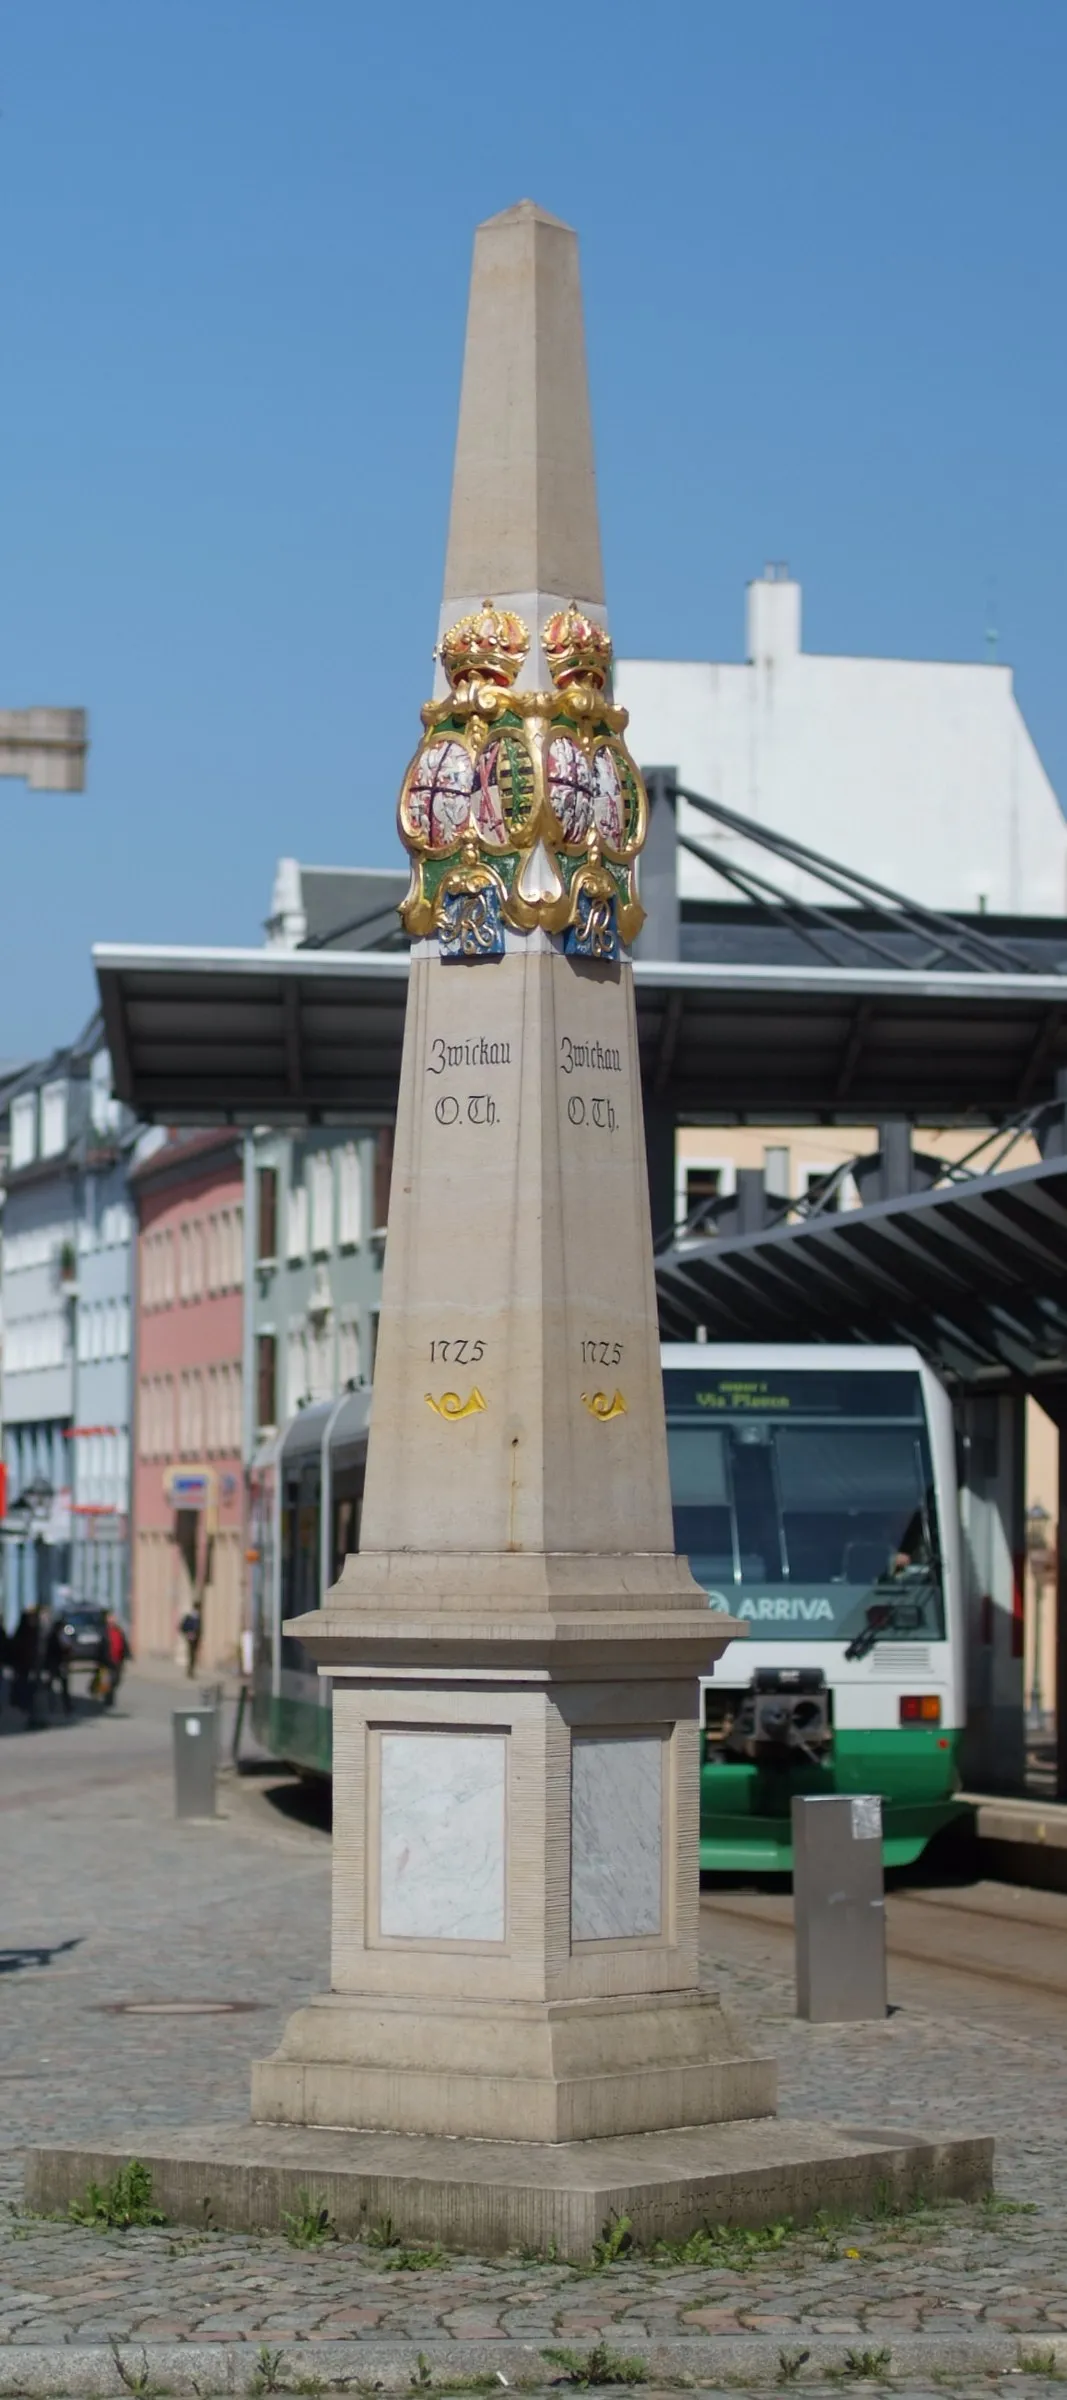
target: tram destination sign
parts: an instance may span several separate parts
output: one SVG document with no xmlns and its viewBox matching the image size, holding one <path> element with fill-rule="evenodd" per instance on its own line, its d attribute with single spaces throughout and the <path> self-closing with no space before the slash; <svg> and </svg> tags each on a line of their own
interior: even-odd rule
<svg viewBox="0 0 1067 2400">
<path fill-rule="evenodd" d="M 924 1414 L 919 1377 L 912 1371 L 765 1370 L 708 1372 L 668 1367 L 664 1378 L 668 1412 L 741 1418 L 812 1417 L 840 1420 L 872 1419 L 922 1422 Z"/>
</svg>

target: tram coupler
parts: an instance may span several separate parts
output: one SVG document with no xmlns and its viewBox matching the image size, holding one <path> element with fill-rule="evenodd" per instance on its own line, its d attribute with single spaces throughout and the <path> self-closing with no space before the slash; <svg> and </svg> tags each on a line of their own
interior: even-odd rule
<svg viewBox="0 0 1067 2400">
<path fill-rule="evenodd" d="M 758 1668 L 721 1743 L 723 1755 L 765 1764 L 799 1754 L 817 1764 L 832 1740 L 830 1695 L 824 1671 L 818 1668 Z"/>
</svg>

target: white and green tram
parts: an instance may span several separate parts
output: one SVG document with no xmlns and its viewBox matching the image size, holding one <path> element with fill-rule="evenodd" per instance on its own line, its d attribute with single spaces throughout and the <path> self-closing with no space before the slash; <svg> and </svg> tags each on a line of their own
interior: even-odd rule
<svg viewBox="0 0 1067 2400">
<path fill-rule="evenodd" d="M 748 1638 L 730 1643 L 702 1687 L 701 1866 L 710 1870 L 786 1871 L 791 1867 L 790 1811 L 794 1793 L 881 1793 L 886 1864 L 908 1865 L 957 1813 L 958 1752 L 965 1716 L 959 1520 L 952 1411 L 944 1389 L 916 1351 L 905 1347 L 664 1345 L 663 1368 L 676 1540 L 715 1609 L 745 1622 Z M 330 1774 L 330 1690 L 301 1644 L 281 1631 L 285 1620 L 320 1605 L 347 1552 L 358 1547 L 371 1393 L 362 1388 L 300 1412 L 257 1457 L 252 1471 L 250 1541 L 254 1643 L 253 1724 L 261 1744 L 305 1773 Z"/>
</svg>

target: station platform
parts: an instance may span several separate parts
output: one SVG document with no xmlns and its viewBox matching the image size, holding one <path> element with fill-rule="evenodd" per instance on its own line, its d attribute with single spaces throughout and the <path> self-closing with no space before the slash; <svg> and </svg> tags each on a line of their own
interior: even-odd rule
<svg viewBox="0 0 1067 2400">
<path fill-rule="evenodd" d="M 1067 1890 L 1067 1805 L 1040 1799 L 964 1791 L 959 1796 L 973 1811 L 973 1834 L 980 1853 L 981 1871 L 997 1880 L 1054 1890 Z"/>
</svg>

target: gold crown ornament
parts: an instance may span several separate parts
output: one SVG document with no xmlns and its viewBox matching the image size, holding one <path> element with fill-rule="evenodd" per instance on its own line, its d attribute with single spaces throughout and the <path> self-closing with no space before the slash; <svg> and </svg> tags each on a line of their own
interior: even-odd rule
<svg viewBox="0 0 1067 2400">
<path fill-rule="evenodd" d="M 514 688 L 529 647 L 528 629 L 517 615 L 487 599 L 480 610 L 458 620 L 443 635 L 438 653 L 450 686 L 448 696 L 422 706 L 424 736 L 403 780 L 398 809 L 399 832 L 412 860 L 412 881 L 400 911 L 405 928 L 415 938 L 436 935 L 442 959 L 471 960 L 502 955 L 505 925 L 524 932 L 539 926 L 562 935 L 567 952 L 610 961 L 639 930 L 645 915 L 636 894 L 635 863 L 647 830 L 647 800 L 642 779 L 623 739 L 628 714 L 606 696 L 613 651 L 608 634 L 574 604 L 554 612 L 543 629 L 542 643 L 553 685 L 549 692 Z M 539 843 L 550 867 L 549 888 L 523 887 L 527 868 Z"/>
<path fill-rule="evenodd" d="M 554 686 L 561 692 L 576 685 L 588 687 L 594 692 L 603 692 L 610 671 L 613 653 L 609 635 L 572 602 L 569 607 L 555 612 L 547 621 L 542 634 L 542 645 Z"/>
<path fill-rule="evenodd" d="M 529 631 L 523 620 L 512 610 L 499 609 L 487 598 L 479 611 L 461 618 L 446 631 L 439 646 L 439 655 L 452 691 L 465 696 L 479 679 L 499 688 L 508 689 L 517 678 L 529 649 Z"/>
</svg>

